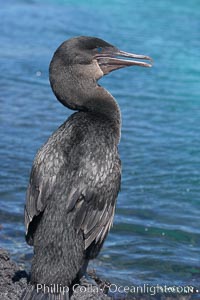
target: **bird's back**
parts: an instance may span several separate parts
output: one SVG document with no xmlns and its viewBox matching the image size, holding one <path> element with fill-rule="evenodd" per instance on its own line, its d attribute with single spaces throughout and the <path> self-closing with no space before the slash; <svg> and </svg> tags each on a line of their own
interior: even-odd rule
<svg viewBox="0 0 200 300">
<path fill-rule="evenodd" d="M 74 114 L 51 136 L 47 142 L 38 152 L 32 169 L 30 182 L 27 193 L 27 198 L 25 210 L 25 221 L 27 229 L 27 242 L 34 245 L 34 255 L 32 267 L 32 282 L 49 284 L 56 283 L 68 285 L 74 280 L 80 268 L 84 263 L 85 259 L 93 258 L 97 255 L 112 224 L 114 214 L 116 198 L 119 190 L 121 170 L 114 130 L 111 124 L 107 124 L 107 120 L 102 121 L 100 116 L 85 112 L 79 112 Z"/>
</svg>

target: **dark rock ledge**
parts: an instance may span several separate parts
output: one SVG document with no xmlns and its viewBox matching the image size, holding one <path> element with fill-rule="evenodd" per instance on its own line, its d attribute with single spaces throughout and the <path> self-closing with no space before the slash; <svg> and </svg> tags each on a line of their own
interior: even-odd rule
<svg viewBox="0 0 200 300">
<path fill-rule="evenodd" d="M 91 271 L 90 275 L 96 282 L 98 286 L 94 290 L 90 288 L 86 293 L 82 286 L 78 286 L 70 300 L 107 300 L 111 299 L 120 300 L 130 300 L 128 299 L 137 300 L 172 300 L 176 299 L 183 300 L 194 300 L 200 299 L 200 294 L 195 293 L 188 295 L 171 295 L 157 294 L 152 296 L 148 294 L 137 294 L 132 295 L 124 294 L 114 294 L 109 296 L 105 293 L 108 292 L 111 283 L 104 281 L 100 279 L 96 276 L 95 272 Z M 7 251 L 3 249 L 0 249 L 0 300 L 19 300 L 21 296 L 23 291 L 27 286 L 29 281 L 29 277 L 25 270 L 22 270 L 16 263 L 11 260 L 9 255 Z M 105 292 L 104 294 L 102 290 Z"/>
</svg>

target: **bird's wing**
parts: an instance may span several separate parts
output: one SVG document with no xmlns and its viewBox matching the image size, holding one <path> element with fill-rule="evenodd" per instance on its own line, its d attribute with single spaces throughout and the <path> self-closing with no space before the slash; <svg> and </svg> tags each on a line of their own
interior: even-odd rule
<svg viewBox="0 0 200 300">
<path fill-rule="evenodd" d="M 38 224 L 38 220 L 41 216 L 52 194 L 57 195 L 59 184 L 63 182 L 66 188 L 62 190 L 67 202 L 65 206 L 66 213 L 73 211 L 75 220 L 75 227 L 78 231 L 82 231 L 84 235 L 85 245 L 85 250 L 89 247 L 93 241 L 100 244 L 105 238 L 112 224 L 114 215 L 116 198 L 120 187 L 120 176 L 121 170 L 120 161 L 116 153 L 115 164 L 106 169 L 110 169 L 101 174 L 93 171 L 101 169 L 101 164 L 92 168 L 90 157 L 84 158 L 80 153 L 80 149 L 76 144 L 72 143 L 69 147 L 70 151 L 66 150 L 65 153 L 59 147 L 60 143 L 54 141 L 59 139 L 59 130 L 58 133 L 53 135 L 43 147 L 39 151 L 34 162 L 31 173 L 29 186 L 28 186 L 25 211 L 26 240 L 31 246 L 33 243 L 33 234 Z M 70 173 L 70 164 L 76 169 L 75 176 Z M 99 177 L 104 177 L 104 184 L 99 184 Z M 53 141 L 53 147 L 51 147 L 51 141 Z M 89 153 L 89 151 L 82 151 L 84 152 Z M 95 163 L 95 158 L 92 162 Z M 86 173 L 81 174 L 82 171 Z"/>
<path fill-rule="evenodd" d="M 48 141 L 38 152 L 34 161 L 33 166 L 31 171 L 30 180 L 27 190 L 26 198 L 26 202 L 24 212 L 26 232 L 26 240 L 31 246 L 33 242 L 33 234 L 36 228 L 38 222 L 38 218 L 42 215 L 47 203 L 50 196 L 54 190 L 57 176 L 60 170 L 64 164 L 64 157 L 61 151 L 55 147 L 56 143 L 54 143 L 56 139 L 62 131 L 62 127 L 60 127 L 54 135 L 50 137 Z"/>
<path fill-rule="evenodd" d="M 85 200 L 87 196 L 82 198 L 84 199 L 82 203 L 77 209 L 77 211 L 75 221 L 75 226 L 77 230 L 82 230 L 84 234 L 85 249 L 87 249 L 91 244 L 94 241 L 101 244 L 104 240 L 106 236 L 112 225 L 113 221 L 114 214 L 115 208 L 115 204 L 113 203 L 109 203 L 111 204 L 106 203 L 103 209 L 98 208 L 100 207 L 92 207 L 94 206 L 90 202 L 90 201 L 95 201 L 95 195 L 94 195 L 90 198 L 89 202 L 86 201 Z"/>
<path fill-rule="evenodd" d="M 68 211 L 75 211 L 75 227 L 78 231 L 83 230 L 85 245 L 86 250 L 91 244 L 93 242 L 100 244 L 103 242 L 106 236 L 112 225 L 115 209 L 116 199 L 120 188 L 121 174 L 121 169 L 120 160 L 118 159 L 115 165 L 112 170 L 108 173 L 105 181 L 106 185 L 98 187 L 98 182 L 95 183 L 94 174 L 89 169 L 86 178 L 87 183 L 79 182 L 79 186 L 72 192 L 68 199 L 70 206 L 68 206 Z"/>
</svg>

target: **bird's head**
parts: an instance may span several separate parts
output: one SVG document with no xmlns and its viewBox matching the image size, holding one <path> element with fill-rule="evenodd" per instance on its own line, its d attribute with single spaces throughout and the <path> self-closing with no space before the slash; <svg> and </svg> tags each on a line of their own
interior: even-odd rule
<svg viewBox="0 0 200 300">
<path fill-rule="evenodd" d="M 68 40 L 62 43 L 59 48 L 55 52 L 50 65 L 50 82 L 53 90 L 59 101 L 60 101 L 66 106 L 72 109 L 82 109 L 82 103 L 78 103 L 81 96 L 81 102 L 83 102 L 85 97 L 92 97 L 92 87 L 97 87 L 97 80 L 111 72 L 118 69 L 130 66 L 134 66 L 151 67 L 151 63 L 152 59 L 148 56 L 132 54 L 120 50 L 114 46 L 99 38 L 93 37 L 80 36 Z M 150 63 L 140 61 L 141 59 L 150 61 Z M 88 95 L 88 90 L 90 90 L 90 95 Z"/>
</svg>

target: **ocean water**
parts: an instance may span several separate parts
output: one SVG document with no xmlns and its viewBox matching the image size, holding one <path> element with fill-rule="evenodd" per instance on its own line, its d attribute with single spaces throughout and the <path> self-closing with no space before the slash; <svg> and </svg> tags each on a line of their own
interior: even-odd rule
<svg viewBox="0 0 200 300">
<path fill-rule="evenodd" d="M 0 177 L 0 245 L 10 251 L 14 259 L 30 268 L 30 262 L 33 250 L 24 241 L 23 211 L 26 189 L 33 160 L 37 150 L 46 140 L 67 118 L 72 112 L 61 105 L 55 98 L 49 85 L 48 76 L 48 66 L 53 53 L 60 43 L 69 38 L 80 35 L 97 36 L 104 39 L 125 51 L 148 55 L 154 59 L 154 66 L 150 69 L 134 67 L 116 71 L 102 79 L 100 83 L 112 93 L 119 103 L 123 118 L 121 143 L 119 149 L 123 167 L 122 185 L 118 200 L 114 225 L 99 256 L 91 265 L 99 275 L 117 284 L 144 284 L 189 285 L 200 286 L 200 157 L 199 149 L 200 137 L 200 2 L 193 0 L 171 1 L 118 0 L 104 1 L 29 0 L 4 1 L 0 0 L 0 74 L 0 120 L 1 124 L 0 145 L 1 172 Z"/>
</svg>

